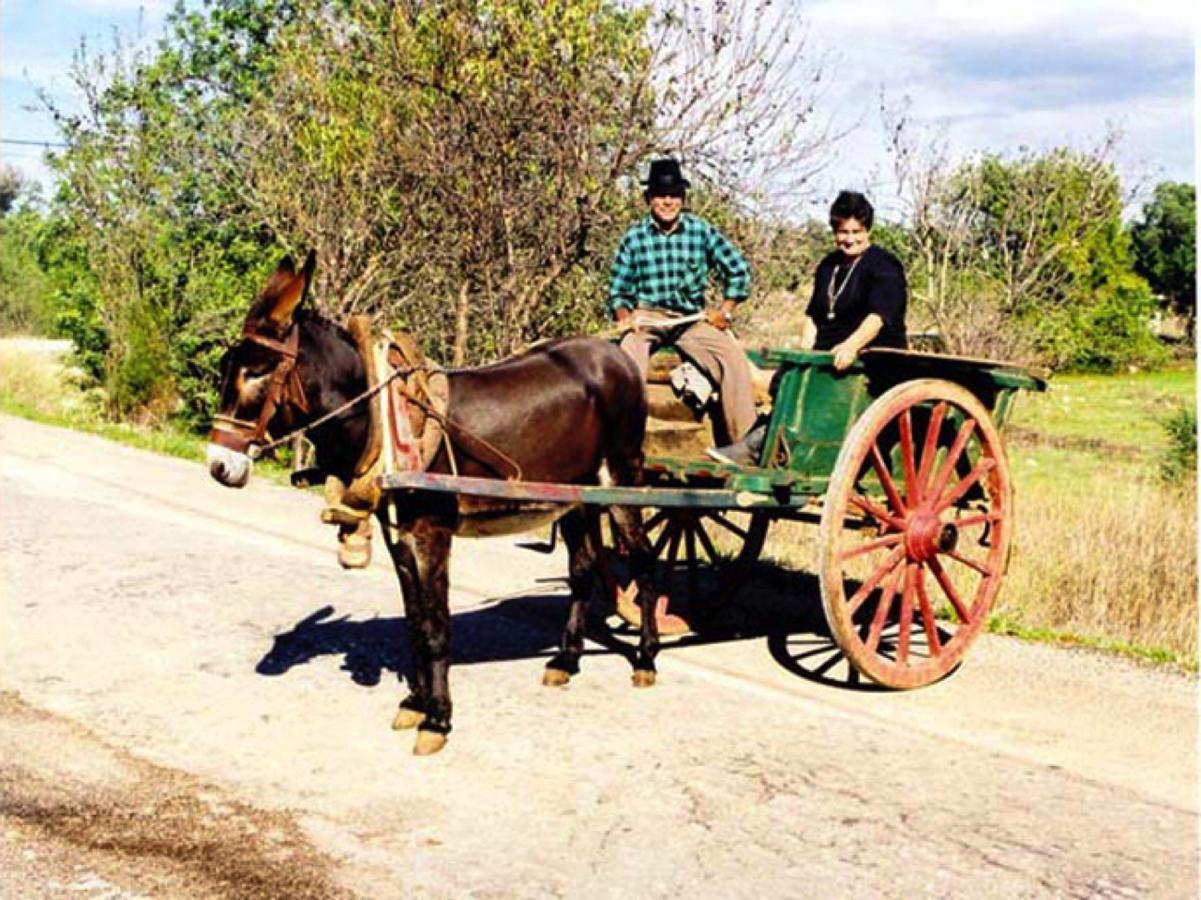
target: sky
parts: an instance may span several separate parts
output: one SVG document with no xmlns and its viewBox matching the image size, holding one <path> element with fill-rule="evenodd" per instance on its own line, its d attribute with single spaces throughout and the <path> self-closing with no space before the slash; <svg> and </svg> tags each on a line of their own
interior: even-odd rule
<svg viewBox="0 0 1201 900">
<path fill-rule="evenodd" d="M 1193 3 L 1165 0 L 789 0 L 808 34 L 807 47 L 825 52 L 822 108 L 837 130 L 849 132 L 831 152 L 830 162 L 816 184 L 819 193 L 847 187 L 866 191 L 882 209 L 896 208 L 895 187 L 878 109 L 882 90 L 890 104 L 906 103 L 913 122 L 928 135 L 945 141 L 953 158 L 986 151 L 1012 155 L 1022 148 L 1095 147 L 1110 128 L 1123 132 L 1116 162 L 1126 184 L 1151 186 L 1162 180 L 1195 182 L 1195 47 L 1198 19 Z M 47 113 L 29 110 L 40 89 L 69 104 L 73 95 L 67 72 L 80 39 L 95 47 L 109 47 L 116 29 L 126 44 L 152 46 L 171 4 L 161 0 L 4 0 L 0 16 L 0 130 L 2 159 L 32 177 L 49 181 L 39 149 L 10 141 L 55 141 L 54 127 Z"/>
</svg>

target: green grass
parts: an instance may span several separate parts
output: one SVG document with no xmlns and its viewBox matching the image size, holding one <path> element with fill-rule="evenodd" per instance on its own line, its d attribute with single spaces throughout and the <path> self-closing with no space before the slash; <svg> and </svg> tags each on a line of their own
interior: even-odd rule
<svg viewBox="0 0 1201 900">
<path fill-rule="evenodd" d="M 1007 614 L 990 615 L 987 625 L 989 632 L 1038 643 L 1046 643 L 1090 649 L 1153 663 L 1171 665 L 1187 671 L 1197 672 L 1197 655 L 1181 654 L 1167 649 L 1144 647 L 1108 639 L 1046 628 L 1027 626 Z"/>
<path fill-rule="evenodd" d="M 1162 452 L 1169 441 L 1161 423 L 1175 408 L 1196 406 L 1196 372 L 1191 366 L 1170 371 L 1124 375 L 1061 375 L 1054 377 L 1047 393 L 1022 395 L 1012 421 L 1020 433 L 1034 432 L 1047 442 L 1062 442 L 1070 446 L 1094 443 L 1121 449 L 1123 453 L 1139 458 Z"/>
</svg>

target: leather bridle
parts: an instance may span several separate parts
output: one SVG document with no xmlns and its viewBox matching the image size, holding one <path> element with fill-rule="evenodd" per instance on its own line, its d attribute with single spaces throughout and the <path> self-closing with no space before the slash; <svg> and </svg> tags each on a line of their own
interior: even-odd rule
<svg viewBox="0 0 1201 900">
<path fill-rule="evenodd" d="M 211 442 L 239 453 L 256 456 L 255 449 L 270 441 L 268 426 L 278 409 L 290 406 L 306 414 L 309 409 L 301 380 L 296 365 L 299 341 L 299 328 L 294 322 L 282 340 L 266 337 L 247 329 L 243 331 L 242 340 L 257 344 L 278 354 L 278 361 L 272 373 L 264 401 L 257 420 L 252 421 L 219 414 L 214 417 L 210 438 Z"/>
</svg>

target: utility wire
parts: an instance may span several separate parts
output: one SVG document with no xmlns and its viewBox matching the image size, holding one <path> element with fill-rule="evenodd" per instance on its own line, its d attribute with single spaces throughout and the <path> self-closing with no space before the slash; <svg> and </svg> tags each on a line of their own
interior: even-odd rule
<svg viewBox="0 0 1201 900">
<path fill-rule="evenodd" d="M 43 147 L 48 148 L 52 147 L 63 148 L 67 147 L 67 144 L 56 141 L 44 140 L 44 141 L 2 138 L 0 143 L 13 145 Z"/>
</svg>

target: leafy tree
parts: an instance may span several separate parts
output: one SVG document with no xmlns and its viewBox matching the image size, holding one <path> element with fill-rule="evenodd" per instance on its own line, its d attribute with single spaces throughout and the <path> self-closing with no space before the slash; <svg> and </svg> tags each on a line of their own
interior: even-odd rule
<svg viewBox="0 0 1201 900">
<path fill-rule="evenodd" d="M 19 170 L 12 166 L 5 164 L 0 169 L 0 217 L 7 215 L 23 192 L 25 185 L 25 179 Z"/>
<path fill-rule="evenodd" d="M 1165 182 L 1156 186 L 1152 200 L 1144 207 L 1141 219 L 1131 229 L 1136 271 L 1146 279 L 1157 294 L 1163 295 L 1174 310 L 1188 318 L 1191 332 L 1195 326 L 1196 310 L 1196 190 L 1193 184 Z"/>
<path fill-rule="evenodd" d="M 209 416 L 215 358 L 239 322 L 249 289 L 284 250 L 318 249 L 317 303 L 335 318 L 355 311 L 417 331 L 429 350 L 445 360 L 471 362 L 495 358 L 535 338 L 588 328 L 599 319 L 609 255 L 622 227 L 638 209 L 636 175 L 650 155 L 671 151 L 687 158 L 700 186 L 728 180 L 743 194 L 710 192 L 720 207 L 757 202 L 732 175 L 750 157 L 802 178 L 813 170 L 825 134 L 813 122 L 805 57 L 791 52 L 788 16 L 766 1 L 740 11 L 721 1 L 637 6 L 597 0 L 400 0 L 205 0 L 177 7 L 156 53 L 81 53 L 75 72 L 83 111 L 56 113 L 68 148 L 56 160 L 62 187 L 53 205 L 63 263 L 83 270 L 61 298 L 72 335 L 103 358 L 99 370 L 115 413 L 171 412 L 182 397 L 184 414 L 200 421 Z"/>
<path fill-rule="evenodd" d="M 955 163 L 940 142 L 920 146 L 902 115 L 889 121 L 896 170 L 909 202 L 909 227 L 897 235 L 906 239 L 901 255 L 908 265 L 916 326 L 937 328 L 954 352 L 1027 360 L 1062 368 L 1108 369 L 1131 364 L 1156 364 L 1163 356 L 1149 329 L 1152 298 L 1146 282 L 1134 273 L 1130 239 L 1120 220 L 1124 194 L 1113 161 L 1117 137 L 1111 134 L 1093 151 L 1059 148 L 1040 154 L 1026 149 L 1011 157 L 988 154 Z"/>
</svg>

